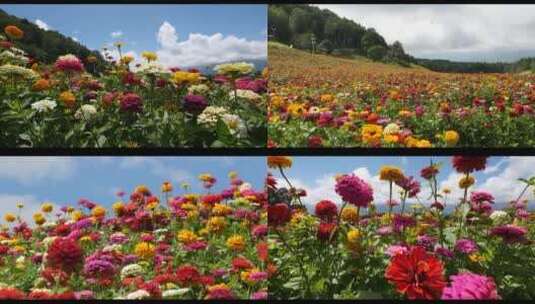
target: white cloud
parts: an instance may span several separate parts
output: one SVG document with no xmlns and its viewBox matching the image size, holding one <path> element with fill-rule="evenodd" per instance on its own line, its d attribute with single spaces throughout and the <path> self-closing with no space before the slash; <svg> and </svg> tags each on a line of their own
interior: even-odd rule
<svg viewBox="0 0 535 304">
<path fill-rule="evenodd" d="M 266 41 L 249 40 L 231 35 L 225 36 L 220 33 L 216 33 L 211 36 L 199 33 L 190 33 L 187 40 L 180 41 L 175 28 L 169 22 L 165 21 L 160 27 L 157 34 L 157 38 L 160 48 L 157 52 L 160 62 L 168 67 L 172 67 L 176 66 L 185 67 L 199 66 L 231 61 L 253 59 L 265 59 L 267 56 L 267 45 Z"/>
<path fill-rule="evenodd" d="M 12 180 L 25 185 L 44 180 L 63 180 L 72 176 L 75 170 L 76 165 L 73 158 L 65 157 L 4 157 L 0 158 L 0 179 Z"/>
<path fill-rule="evenodd" d="M 317 5 L 321 8 L 329 9 L 340 16 L 348 18 L 366 27 L 374 27 L 390 43 L 398 39 L 410 54 L 423 57 L 434 57 L 467 60 L 494 60 L 498 59 L 509 60 L 535 50 L 535 42 L 532 38 L 535 34 L 535 5 L 444 5 Z"/>
<path fill-rule="evenodd" d="M 111 32 L 110 35 L 112 38 L 119 38 L 123 36 L 123 32 L 119 30 L 117 31 Z"/>
<path fill-rule="evenodd" d="M 165 164 L 162 160 L 156 158 L 142 157 L 126 157 L 120 162 L 119 167 L 124 169 L 145 167 L 145 168 L 155 175 L 165 179 L 170 179 L 170 181 L 177 183 L 193 180 L 193 175 L 189 172 L 185 170 L 177 168 L 171 168 Z"/>
<path fill-rule="evenodd" d="M 51 28 L 48 24 L 43 21 L 39 19 L 37 19 L 36 18 L 35 23 L 39 28 L 47 31 L 51 29 Z"/>
<path fill-rule="evenodd" d="M 79 39 L 77 37 L 73 36 L 74 37 L 70 37 L 76 42 L 79 42 Z"/>
</svg>

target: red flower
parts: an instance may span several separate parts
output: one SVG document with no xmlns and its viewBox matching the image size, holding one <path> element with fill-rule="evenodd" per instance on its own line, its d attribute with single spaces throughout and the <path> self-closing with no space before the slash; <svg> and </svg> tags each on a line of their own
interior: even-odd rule
<svg viewBox="0 0 535 304">
<path fill-rule="evenodd" d="M 430 300 L 435 299 L 439 299 L 446 284 L 443 274 L 443 266 L 440 260 L 433 256 L 427 253 L 423 247 L 416 246 L 411 248 L 408 252 L 396 255 L 392 258 L 390 264 L 387 268 L 385 274 L 385 278 L 391 283 L 395 285 L 398 292 L 407 296 L 409 300 L 418 299 L 425 299 Z"/>
<path fill-rule="evenodd" d="M 322 147 L 322 140 L 321 136 L 317 135 L 313 135 L 308 138 L 308 147 L 314 148 L 321 147 Z"/>
<path fill-rule="evenodd" d="M 276 204 L 268 207 L 268 221 L 269 225 L 274 226 L 284 225 L 285 224 L 290 221 L 291 217 L 290 209 L 289 209 L 288 205 L 287 205 L 283 203 L 278 203 Z"/>
<path fill-rule="evenodd" d="M 253 263 L 246 258 L 244 257 L 237 257 L 232 260 L 232 266 L 233 270 L 239 270 L 243 269 L 244 270 L 252 268 L 254 266 Z"/>
<path fill-rule="evenodd" d="M 315 213 L 320 219 L 328 221 L 332 221 L 337 214 L 337 207 L 335 203 L 329 200 L 323 200 L 319 202 L 318 202 L 315 207 Z"/>
<path fill-rule="evenodd" d="M 268 246 L 266 242 L 261 242 L 256 245 L 258 259 L 265 262 L 266 261 L 268 260 Z"/>
<path fill-rule="evenodd" d="M 48 249 L 47 261 L 50 266 L 59 268 L 68 272 L 72 271 L 81 263 L 83 254 L 82 250 L 76 241 L 70 238 L 60 237 L 54 240 Z"/>
<path fill-rule="evenodd" d="M 421 177 L 427 180 L 429 180 L 439 172 L 438 168 L 435 166 L 429 166 L 424 168 L 420 171 L 420 173 Z"/>
<path fill-rule="evenodd" d="M 178 268 L 176 273 L 177 277 L 177 279 L 182 286 L 186 286 L 196 284 L 199 282 L 200 278 L 200 274 L 198 270 L 195 266 L 189 265 L 183 265 Z"/>
<path fill-rule="evenodd" d="M 20 300 L 25 298 L 25 294 L 21 291 L 15 288 L 1 288 L 0 291 L 0 300 Z"/>
<path fill-rule="evenodd" d="M 454 156 L 452 160 L 453 166 L 459 173 L 470 173 L 474 171 L 479 171 L 485 169 L 487 157 L 485 156 Z"/>
<path fill-rule="evenodd" d="M 331 236 L 333 230 L 335 229 L 336 225 L 337 224 L 331 223 L 320 223 L 318 227 L 317 234 L 318 239 L 319 239 L 323 241 L 328 241 Z"/>
<path fill-rule="evenodd" d="M 210 194 L 203 196 L 201 199 L 202 202 L 206 204 L 213 205 L 220 202 L 222 200 L 222 196 L 217 194 Z"/>
</svg>

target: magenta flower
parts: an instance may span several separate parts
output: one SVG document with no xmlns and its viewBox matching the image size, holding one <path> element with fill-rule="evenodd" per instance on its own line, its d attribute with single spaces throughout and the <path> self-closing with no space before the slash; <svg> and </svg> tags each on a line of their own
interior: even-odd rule
<svg viewBox="0 0 535 304">
<path fill-rule="evenodd" d="M 466 254 L 470 254 L 475 252 L 479 249 L 478 248 L 477 244 L 472 240 L 468 239 L 458 239 L 455 245 L 455 251 Z"/>
<path fill-rule="evenodd" d="M 120 107 L 122 111 L 129 112 L 141 112 L 143 104 L 141 98 L 136 94 L 132 93 L 128 93 L 124 95 L 123 95 L 121 99 L 120 100 Z"/>
<path fill-rule="evenodd" d="M 198 115 L 199 114 L 208 106 L 208 104 L 204 96 L 198 95 L 189 94 L 184 97 L 183 102 L 184 110 L 187 112 Z"/>
<path fill-rule="evenodd" d="M 83 69 L 83 65 L 80 59 L 79 59 L 74 55 L 70 54 L 66 54 L 68 55 L 61 56 L 56 60 L 55 64 L 55 68 L 64 72 L 81 72 Z"/>
<path fill-rule="evenodd" d="M 404 177 L 402 180 L 396 181 L 396 184 L 403 189 L 408 192 L 408 197 L 412 198 L 416 196 L 420 191 L 420 183 L 412 176 L 408 177 Z"/>
<path fill-rule="evenodd" d="M 526 241 L 525 235 L 527 232 L 527 228 L 509 224 L 500 226 L 491 229 L 490 234 L 492 236 L 498 236 L 502 238 L 504 242 L 509 244 L 518 243 L 522 243 Z"/>
<path fill-rule="evenodd" d="M 442 295 L 442 300 L 496 300 L 501 299 L 497 292 L 497 288 L 493 278 L 468 272 L 450 276 L 451 285 L 444 288 Z"/>
<path fill-rule="evenodd" d="M 336 193 L 340 195 L 345 202 L 358 206 L 363 207 L 368 207 L 369 203 L 373 200 L 373 191 L 369 184 L 355 175 L 351 174 L 349 175 L 344 175 L 336 180 L 337 182 L 335 188 Z"/>
</svg>

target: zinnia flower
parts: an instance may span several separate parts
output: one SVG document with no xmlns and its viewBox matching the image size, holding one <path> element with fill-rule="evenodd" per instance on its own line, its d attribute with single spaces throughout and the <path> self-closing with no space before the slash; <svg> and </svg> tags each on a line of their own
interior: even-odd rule
<svg viewBox="0 0 535 304">
<path fill-rule="evenodd" d="M 83 69 L 83 65 L 80 59 L 78 59 L 75 55 L 71 54 L 66 54 L 68 55 L 61 56 L 56 60 L 55 64 L 55 68 L 64 72 L 81 72 Z"/>
<path fill-rule="evenodd" d="M 47 253 L 47 261 L 49 265 L 53 267 L 57 267 L 64 270 L 68 272 L 72 271 L 81 263 L 83 254 L 82 250 L 76 241 L 71 238 L 64 237 L 60 237 L 55 239 L 49 247 Z"/>
<path fill-rule="evenodd" d="M 517 243 L 521 243 L 526 241 L 525 235 L 527 232 L 527 228 L 509 224 L 496 227 L 491 229 L 490 234 L 492 236 L 498 236 L 502 238 L 504 242 L 510 244 Z"/>
<path fill-rule="evenodd" d="M 466 254 L 470 254 L 476 252 L 478 249 L 477 245 L 473 240 L 467 239 L 458 239 L 455 245 L 455 250 L 462 253 Z"/>
<path fill-rule="evenodd" d="M 439 299 L 446 284 L 443 274 L 443 266 L 441 261 L 432 255 L 428 254 L 423 247 L 416 246 L 411 248 L 408 252 L 396 255 L 392 258 L 390 263 L 385 272 L 385 277 L 390 283 L 394 284 L 398 292 L 407 296 L 409 300 L 418 299 L 426 299 L 428 300 Z"/>
<path fill-rule="evenodd" d="M 270 226 L 280 226 L 285 224 L 290 221 L 291 217 L 291 215 L 290 210 L 287 204 L 282 203 L 278 203 L 274 205 L 270 205 L 268 208 L 268 222 Z"/>
<path fill-rule="evenodd" d="M 355 175 L 351 174 L 349 175 L 344 175 L 338 178 L 337 179 L 335 189 L 336 193 L 340 195 L 345 202 L 358 206 L 363 207 L 367 207 L 369 203 L 373 200 L 373 191 L 369 184 Z"/>
<path fill-rule="evenodd" d="M 318 202 L 315 207 L 315 213 L 320 219 L 328 221 L 332 221 L 333 219 L 337 214 L 337 207 L 335 203 L 329 200 L 323 200 L 319 202 Z"/>
<path fill-rule="evenodd" d="M 123 95 L 120 100 L 120 107 L 122 111 L 129 112 L 141 112 L 142 110 L 143 103 L 142 102 L 141 97 L 136 94 L 132 93 L 128 93 L 124 95 Z"/>
<path fill-rule="evenodd" d="M 267 159 L 267 163 L 269 168 L 273 168 L 276 169 L 280 167 L 281 168 L 290 168 L 292 165 L 292 161 L 291 157 L 285 156 L 268 156 Z"/>
<path fill-rule="evenodd" d="M 493 278 L 468 272 L 450 276 L 451 285 L 443 289 L 442 300 L 496 300 L 501 299 L 497 292 L 497 288 Z"/>
<path fill-rule="evenodd" d="M 318 227 L 317 234 L 318 239 L 322 241 L 326 241 L 330 239 L 332 233 L 336 226 L 336 224 L 334 223 L 327 223 L 321 222 Z"/>
<path fill-rule="evenodd" d="M 454 156 L 452 159 L 453 167 L 460 173 L 470 173 L 475 171 L 479 171 L 485 169 L 487 157 L 485 156 Z"/>
<path fill-rule="evenodd" d="M 200 95 L 197 95 L 189 94 L 184 97 L 183 102 L 184 110 L 187 112 L 197 115 L 201 113 L 208 105 L 208 104 L 204 96 Z"/>
<path fill-rule="evenodd" d="M 380 179 L 385 181 L 396 182 L 400 181 L 405 178 L 404 177 L 403 173 L 400 168 L 393 166 L 382 166 L 379 173 Z"/>
</svg>

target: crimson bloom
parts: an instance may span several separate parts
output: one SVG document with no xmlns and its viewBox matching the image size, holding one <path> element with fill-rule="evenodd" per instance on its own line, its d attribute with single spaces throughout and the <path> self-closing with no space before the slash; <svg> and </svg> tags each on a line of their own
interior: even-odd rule
<svg viewBox="0 0 535 304">
<path fill-rule="evenodd" d="M 47 253 L 47 261 L 50 266 L 59 268 L 67 272 L 71 272 L 82 262 L 83 252 L 77 242 L 71 238 L 64 237 L 60 237 L 55 239 L 49 247 Z"/>
<path fill-rule="evenodd" d="M 290 221 L 291 217 L 290 209 L 289 208 L 287 204 L 281 203 L 277 203 L 277 204 L 269 206 L 268 209 L 268 222 L 270 226 L 280 226 L 285 224 Z"/>
<path fill-rule="evenodd" d="M 498 236 L 502 238 L 504 242 L 509 244 L 518 243 L 522 243 L 526 241 L 525 235 L 527 232 L 527 228 L 509 224 L 500 226 L 491 229 L 490 234 L 492 236 Z"/>
<path fill-rule="evenodd" d="M 354 174 L 344 175 L 338 178 L 336 183 L 335 190 L 342 198 L 346 202 L 358 206 L 363 207 L 367 207 L 369 203 L 373 200 L 373 191 L 369 184 L 364 181 Z"/>
<path fill-rule="evenodd" d="M 415 246 L 405 253 L 396 255 L 391 259 L 390 263 L 385 272 L 385 277 L 390 283 L 394 284 L 398 292 L 407 296 L 409 300 L 418 299 L 425 299 L 430 300 L 435 299 L 439 299 L 446 284 L 443 272 L 444 268 L 442 262 L 434 256 L 427 253 L 423 247 Z"/>
<path fill-rule="evenodd" d="M 479 171 L 485 169 L 486 165 L 487 157 L 485 156 L 454 156 L 452 160 L 453 166 L 459 173 L 470 173 L 475 171 Z"/>
<path fill-rule="evenodd" d="M 337 214 L 337 207 L 335 203 L 329 200 L 323 200 L 319 202 L 318 202 L 315 207 L 315 214 L 321 219 L 327 221 L 332 221 Z"/>
<path fill-rule="evenodd" d="M 318 227 L 317 234 L 318 239 L 322 241 L 326 241 L 330 238 L 333 231 L 336 227 L 336 224 L 332 223 L 326 223 L 322 222 L 324 223 L 320 223 Z"/>
<path fill-rule="evenodd" d="M 122 111 L 129 112 L 141 112 L 142 110 L 143 103 L 141 99 L 141 97 L 136 94 L 132 93 L 128 93 L 124 95 L 123 95 L 121 99 L 120 100 L 120 107 Z"/>
</svg>

